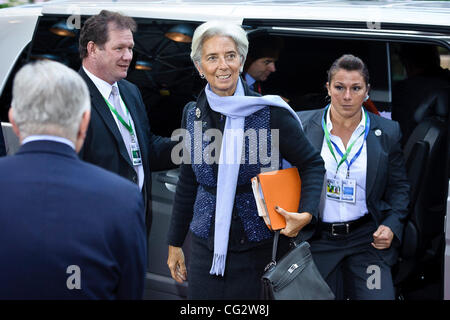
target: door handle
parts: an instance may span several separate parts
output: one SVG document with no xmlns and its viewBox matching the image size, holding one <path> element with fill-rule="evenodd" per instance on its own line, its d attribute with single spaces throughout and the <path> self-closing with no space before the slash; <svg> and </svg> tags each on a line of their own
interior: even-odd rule
<svg viewBox="0 0 450 320">
<path fill-rule="evenodd" d="M 165 173 L 161 173 L 157 175 L 157 181 L 168 184 L 176 186 L 178 181 L 178 177 L 173 176 L 169 176 Z"/>
<path fill-rule="evenodd" d="M 168 175 L 169 172 L 164 172 L 166 173 L 159 173 L 157 176 L 157 181 L 164 184 L 167 189 L 172 192 L 174 192 L 176 191 L 176 187 L 179 177 L 178 179 L 178 175 L 172 176 L 174 175 Z"/>
</svg>

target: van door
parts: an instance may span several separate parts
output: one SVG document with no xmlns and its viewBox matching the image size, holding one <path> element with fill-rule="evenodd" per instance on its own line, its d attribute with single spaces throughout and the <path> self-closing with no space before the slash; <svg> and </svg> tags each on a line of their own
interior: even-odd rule
<svg viewBox="0 0 450 320">
<path fill-rule="evenodd" d="M 398 50 L 410 43 L 420 43 L 436 50 L 440 56 L 440 64 L 443 69 L 448 68 L 445 60 L 449 57 L 448 28 L 417 26 L 388 25 L 389 29 L 380 29 L 372 28 L 364 22 L 300 21 L 244 19 L 243 23 L 249 31 L 249 41 L 261 33 L 267 33 L 284 38 L 284 48 L 277 63 L 277 70 L 263 85 L 263 92 L 282 95 L 290 100 L 290 105 L 297 111 L 322 108 L 328 103 L 325 86 L 327 71 L 333 61 L 343 54 L 351 53 L 363 59 L 368 66 L 371 79 L 370 98 L 382 116 L 390 118 L 399 107 L 398 102 L 394 101 L 399 83 L 408 78 L 404 66 L 399 60 Z M 423 121 L 431 121 L 437 125 L 439 136 L 438 141 L 427 141 L 435 146 L 431 160 L 426 165 L 424 184 L 429 183 L 434 191 L 428 195 L 425 190 L 419 191 L 418 197 L 420 204 L 411 210 L 411 217 L 415 223 L 417 241 L 412 257 L 403 256 L 394 269 L 399 298 L 412 299 L 442 299 L 444 290 L 444 272 L 447 280 L 450 269 L 444 269 L 445 217 L 448 211 L 449 157 L 449 132 L 445 128 L 450 128 L 448 99 L 442 109 L 431 99 L 425 113 L 421 115 L 419 124 Z M 414 110 L 405 111 L 416 117 Z M 423 99 L 430 92 L 423 91 Z M 445 256 L 448 261 L 449 251 L 448 247 Z"/>
<path fill-rule="evenodd" d="M 445 263 L 444 282 L 445 280 L 444 289 L 444 299 L 446 300 L 450 300 L 450 219 L 448 218 L 450 213 L 450 197 L 448 197 L 447 202 L 446 228 L 445 235 L 446 239 L 445 252 Z M 450 178 L 449 180 L 449 190 L 450 188 Z"/>
</svg>

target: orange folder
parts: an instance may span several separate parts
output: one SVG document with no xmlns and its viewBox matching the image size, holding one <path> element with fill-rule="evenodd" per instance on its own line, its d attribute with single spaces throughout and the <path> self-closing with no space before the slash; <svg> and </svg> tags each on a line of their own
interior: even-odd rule
<svg viewBox="0 0 450 320">
<path fill-rule="evenodd" d="M 263 217 L 264 220 L 269 229 L 274 231 L 285 228 L 286 224 L 285 218 L 275 210 L 275 206 L 278 206 L 289 212 L 297 212 L 300 203 L 301 183 L 300 177 L 297 168 L 293 167 L 291 168 L 261 173 L 251 179 L 253 192 L 256 202 L 259 216 Z"/>
</svg>

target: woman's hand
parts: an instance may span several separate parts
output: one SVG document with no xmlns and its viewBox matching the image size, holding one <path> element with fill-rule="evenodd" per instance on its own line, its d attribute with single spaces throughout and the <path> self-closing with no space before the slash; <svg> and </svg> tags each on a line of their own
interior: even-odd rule
<svg viewBox="0 0 450 320">
<path fill-rule="evenodd" d="M 183 251 L 181 247 L 177 247 L 171 246 L 169 244 L 168 258 L 167 263 L 171 273 L 172 278 L 178 282 L 178 283 L 182 283 L 186 280 L 187 274 L 185 263 L 185 260 Z"/>
<path fill-rule="evenodd" d="M 394 235 L 390 228 L 384 225 L 380 225 L 376 231 L 373 235 L 374 242 L 373 240 L 372 245 L 375 248 L 380 250 L 389 248 L 391 245 Z"/>
<path fill-rule="evenodd" d="M 283 216 L 285 217 L 286 221 L 286 228 L 282 229 L 280 233 L 288 237 L 296 237 L 301 229 L 311 222 L 313 216 L 308 212 L 296 213 L 298 212 L 289 212 L 277 206 L 276 205 L 275 210 Z"/>
</svg>

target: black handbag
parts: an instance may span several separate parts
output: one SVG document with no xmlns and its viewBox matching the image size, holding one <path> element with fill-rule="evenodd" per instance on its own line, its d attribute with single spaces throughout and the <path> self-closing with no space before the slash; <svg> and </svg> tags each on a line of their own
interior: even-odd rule
<svg viewBox="0 0 450 320">
<path fill-rule="evenodd" d="M 289 252 L 278 261 L 276 261 L 276 257 L 278 242 L 280 231 L 275 232 L 272 254 L 272 261 L 266 266 L 265 271 L 262 277 L 262 298 L 266 300 L 334 300 L 335 296 L 319 272 L 312 258 L 309 242 L 303 241 L 299 243 L 292 242 L 294 246 Z"/>
</svg>

